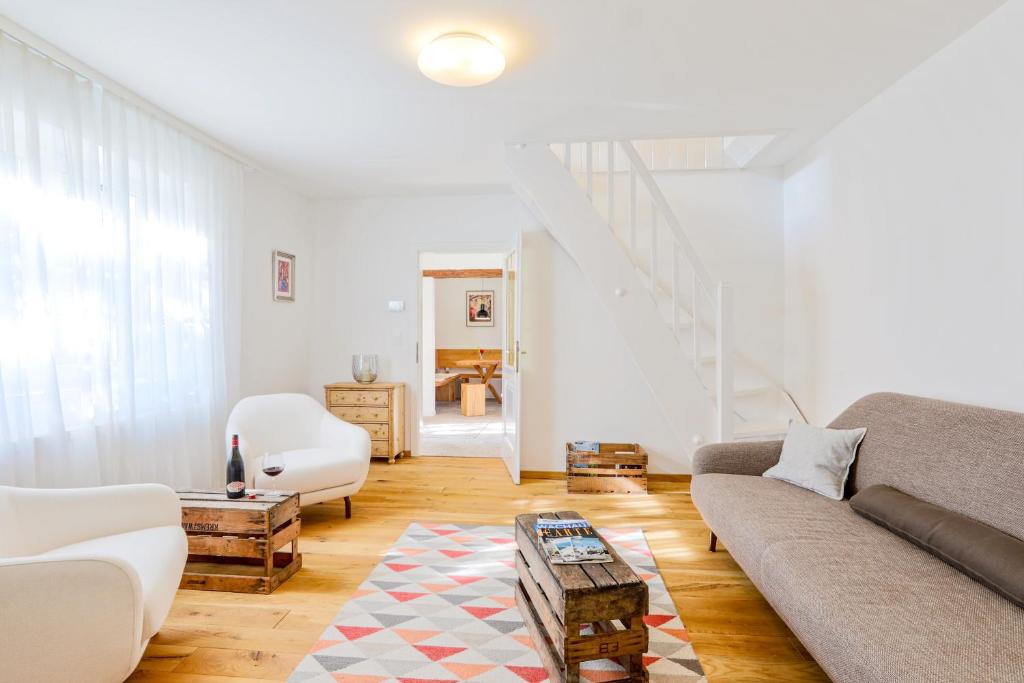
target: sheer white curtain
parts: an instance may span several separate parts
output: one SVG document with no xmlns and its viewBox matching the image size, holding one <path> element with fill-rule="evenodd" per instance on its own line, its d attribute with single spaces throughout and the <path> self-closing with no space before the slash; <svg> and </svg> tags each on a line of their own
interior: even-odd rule
<svg viewBox="0 0 1024 683">
<path fill-rule="evenodd" d="M 223 426 L 234 381 L 230 368 L 236 342 L 230 309 L 237 296 L 237 239 L 243 199 L 243 170 L 235 161 L 0 32 L 0 482 L 25 486 L 73 486 L 157 480 L 175 486 L 205 486 L 223 478 Z"/>
</svg>

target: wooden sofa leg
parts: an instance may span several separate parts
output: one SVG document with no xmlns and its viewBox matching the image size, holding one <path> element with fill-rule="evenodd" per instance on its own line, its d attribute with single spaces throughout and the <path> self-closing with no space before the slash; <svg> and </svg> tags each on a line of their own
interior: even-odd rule
<svg viewBox="0 0 1024 683">
<path fill-rule="evenodd" d="M 350 520 L 351 516 L 351 500 L 349 496 L 344 497 L 345 509 L 345 518 Z"/>
<path fill-rule="evenodd" d="M 712 531 L 710 534 L 709 551 L 712 552 L 716 552 L 717 544 L 718 539 L 716 534 Z"/>
</svg>

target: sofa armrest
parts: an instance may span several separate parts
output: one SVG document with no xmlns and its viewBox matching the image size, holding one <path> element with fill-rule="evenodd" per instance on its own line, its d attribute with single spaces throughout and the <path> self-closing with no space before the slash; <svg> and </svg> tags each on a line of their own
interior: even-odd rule
<svg viewBox="0 0 1024 683">
<path fill-rule="evenodd" d="M 17 521 L 18 555 L 34 555 L 59 547 L 94 538 L 161 526 L 176 526 L 181 524 L 181 505 L 175 490 L 160 484 L 133 484 L 125 485 L 67 489 L 44 489 L 6 488 L 4 492 L 9 503 L 11 513 Z"/>
<path fill-rule="evenodd" d="M 130 675 L 142 656 L 143 600 L 140 580 L 134 568 L 118 559 L 88 555 L 64 555 L 57 557 L 38 556 L 0 559 L 0 603 L 4 617 L 0 621 L 0 641 L 3 645 L 3 680 L 30 682 L 67 683 L 86 681 L 117 683 Z"/>
<path fill-rule="evenodd" d="M 730 442 L 704 445 L 695 452 L 692 463 L 693 475 L 716 473 L 760 476 L 779 461 L 783 440 L 768 441 Z"/>
</svg>

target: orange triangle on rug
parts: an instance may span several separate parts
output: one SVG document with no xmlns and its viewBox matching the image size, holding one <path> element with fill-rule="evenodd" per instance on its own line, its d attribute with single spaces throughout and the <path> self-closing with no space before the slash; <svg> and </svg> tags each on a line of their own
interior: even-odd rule
<svg viewBox="0 0 1024 683">
<path fill-rule="evenodd" d="M 336 645 L 346 641 L 340 640 L 318 640 L 313 646 L 309 652 L 317 652 L 326 648 Z"/>
<path fill-rule="evenodd" d="M 441 665 L 463 680 L 469 680 L 476 676 L 494 669 L 496 665 L 459 663 L 454 663 L 442 662 Z"/>
<path fill-rule="evenodd" d="M 455 575 L 448 577 L 460 584 L 465 585 L 478 581 L 482 580 L 487 577 L 479 576 L 464 576 Z"/>
<path fill-rule="evenodd" d="M 468 551 L 447 549 L 443 549 L 439 551 L 445 555 L 451 558 L 457 558 L 462 557 L 466 555 L 472 554 L 472 551 Z"/>
<path fill-rule="evenodd" d="M 408 643 L 412 644 L 440 635 L 443 631 L 423 630 L 417 630 L 393 628 L 392 632 L 399 636 Z"/>
<path fill-rule="evenodd" d="M 332 675 L 337 683 L 379 683 L 388 679 L 388 677 L 384 676 L 362 675 L 358 675 L 343 673 L 333 673 Z"/>
<path fill-rule="evenodd" d="M 690 637 L 685 629 L 670 629 L 660 628 L 659 631 L 670 635 L 675 637 L 682 641 L 686 642 L 690 642 Z"/>
<path fill-rule="evenodd" d="M 459 587 L 459 584 L 446 584 L 424 583 L 419 583 L 420 586 L 434 593 L 439 593 Z"/>
<path fill-rule="evenodd" d="M 527 635 L 512 635 L 511 637 L 517 641 L 531 649 L 535 649 L 535 647 L 531 636 Z"/>
</svg>

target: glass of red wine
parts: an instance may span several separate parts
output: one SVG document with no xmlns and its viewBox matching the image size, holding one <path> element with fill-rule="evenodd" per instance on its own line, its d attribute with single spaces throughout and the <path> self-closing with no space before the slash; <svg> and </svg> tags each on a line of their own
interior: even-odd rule
<svg viewBox="0 0 1024 683">
<path fill-rule="evenodd" d="M 262 472 L 269 477 L 274 478 L 281 474 L 284 470 L 285 464 L 282 453 L 267 452 L 263 457 L 262 464 Z M 280 492 L 275 488 L 269 493 L 276 496 Z"/>
</svg>

